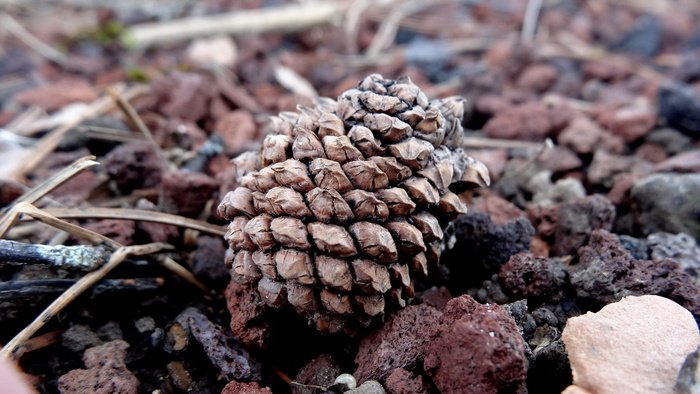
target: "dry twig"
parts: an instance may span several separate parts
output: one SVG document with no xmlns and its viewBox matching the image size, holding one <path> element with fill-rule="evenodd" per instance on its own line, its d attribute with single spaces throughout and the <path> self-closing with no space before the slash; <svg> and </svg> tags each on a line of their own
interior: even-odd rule
<svg viewBox="0 0 700 394">
<path fill-rule="evenodd" d="M 153 243 L 151 244 L 130 246 L 117 248 L 111 256 L 109 262 L 99 269 L 87 274 L 72 286 L 52 303 L 31 323 L 11 340 L 0 351 L 0 358 L 17 359 L 25 352 L 24 346 L 27 341 L 35 333 L 49 320 L 63 309 L 67 305 L 116 267 L 128 257 L 134 255 L 144 255 L 156 253 L 163 250 L 172 248 L 172 246 L 161 243 Z"/>
<path fill-rule="evenodd" d="M 543 0 L 529 0 L 526 9 L 523 23 L 521 32 L 521 36 L 524 40 L 528 41 L 532 41 L 534 39 L 537 26 L 538 17 L 542 6 Z"/>
<path fill-rule="evenodd" d="M 60 52 L 43 42 L 29 32 L 7 13 L 2 13 L 0 16 L 0 20 L 5 29 L 24 43 L 30 48 L 46 58 L 59 64 L 64 64 L 66 61 L 66 56 Z"/>
<path fill-rule="evenodd" d="M 87 156 L 77 160 L 69 166 L 63 169 L 16 199 L 10 207 L 5 209 L 4 215 L 0 220 L 0 238 L 4 235 L 17 218 L 17 211 L 13 208 L 19 203 L 25 202 L 28 203 L 34 203 L 47 194 L 52 190 L 65 182 L 85 169 L 99 163 L 93 160 L 95 156 Z"/>
<path fill-rule="evenodd" d="M 10 176 L 11 179 L 19 181 L 25 178 L 26 174 L 33 170 L 58 146 L 66 132 L 86 119 L 94 117 L 106 112 L 115 106 L 110 97 L 102 97 L 89 105 L 88 109 L 78 118 L 51 131 L 41 138 L 33 148 L 24 153 L 23 157 L 18 159 Z M 149 88 L 147 86 L 137 85 L 124 90 L 121 96 L 127 100 L 147 92 Z M 122 88 L 116 88 L 119 92 Z"/>
<path fill-rule="evenodd" d="M 107 208 L 90 207 L 86 208 L 45 208 L 43 211 L 61 219 L 120 219 L 153 222 L 172 225 L 197 230 L 206 233 L 219 236 L 223 236 L 226 231 L 223 227 L 200 221 L 172 214 L 161 212 L 137 209 L 121 208 Z"/>
<path fill-rule="evenodd" d="M 95 247 L 82 245 L 72 246 L 67 246 L 61 245 L 53 246 L 34 244 L 29 244 L 0 239 L 0 264 L 13 265 L 21 265 L 34 264 L 67 269 L 75 269 L 85 271 L 91 271 L 98 268 L 104 264 L 109 258 L 110 253 L 103 247 L 99 246 Z"/>
<path fill-rule="evenodd" d="M 161 151 L 160 147 L 156 142 L 151 132 L 131 104 L 113 87 L 109 87 L 107 91 L 110 96 L 118 107 L 124 114 L 127 118 L 127 123 L 133 125 L 134 131 L 139 131 L 154 147 L 157 151 Z"/>
<path fill-rule="evenodd" d="M 226 34 L 235 36 L 244 34 L 248 35 L 272 32 L 292 32 L 304 30 L 312 27 L 330 24 L 343 14 L 347 9 L 350 3 L 343 1 L 321 1 L 252 10 L 238 11 L 226 14 L 184 18 L 168 22 L 145 23 L 133 26 L 130 32 L 130 39 L 137 47 L 146 47 L 158 44 L 176 42 L 206 36 L 221 34 Z"/>
</svg>

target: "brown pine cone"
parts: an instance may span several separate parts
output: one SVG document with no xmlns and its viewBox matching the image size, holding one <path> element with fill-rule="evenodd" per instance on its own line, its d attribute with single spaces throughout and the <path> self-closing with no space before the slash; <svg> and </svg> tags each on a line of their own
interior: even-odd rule
<svg viewBox="0 0 700 394">
<path fill-rule="evenodd" d="M 438 262 L 444 226 L 467 209 L 456 194 L 468 188 L 489 185 L 489 176 L 486 167 L 462 151 L 463 99 L 454 97 L 429 102 L 424 93 L 407 78 L 389 80 L 373 73 L 337 99 L 320 99 L 314 108 L 300 107 L 298 112 L 285 112 L 271 119 L 270 130 L 260 152 L 246 153 L 235 159 L 240 187 L 225 196 L 218 209 L 221 216 L 231 221 L 225 238 L 230 246 L 226 260 L 235 281 L 249 284 L 271 308 L 291 307 L 315 323 L 320 332 L 335 332 L 355 323 L 366 325 L 389 309 L 404 307 L 414 295 L 414 278 L 426 275 L 429 266 Z"/>
</svg>

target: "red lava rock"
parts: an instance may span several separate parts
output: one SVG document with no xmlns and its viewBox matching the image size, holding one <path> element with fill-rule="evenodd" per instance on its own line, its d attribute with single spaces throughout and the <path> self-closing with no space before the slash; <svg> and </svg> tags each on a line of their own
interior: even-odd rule
<svg viewBox="0 0 700 394">
<path fill-rule="evenodd" d="M 194 274 L 199 278 L 205 278 L 209 281 L 221 281 L 229 278 L 229 271 L 221 261 L 225 261 L 225 253 L 227 246 L 220 237 L 215 237 L 202 235 L 197 238 L 197 248 L 193 254 L 190 265 Z"/>
<path fill-rule="evenodd" d="M 420 302 L 421 304 L 425 304 L 433 307 L 441 311 L 442 311 L 449 300 L 452 299 L 449 289 L 443 286 L 439 287 L 433 287 L 427 290 L 417 293 L 416 297 Z"/>
<path fill-rule="evenodd" d="M 124 359 L 129 344 L 122 340 L 116 340 L 86 350 L 83 356 L 83 361 L 88 369 L 75 369 L 60 377 L 58 381 L 59 390 L 63 393 L 97 393 L 101 394 L 120 393 L 138 393 L 139 380 L 126 368 Z"/>
<path fill-rule="evenodd" d="M 485 124 L 483 128 L 484 134 L 491 138 L 542 141 L 552 133 L 553 126 L 549 116 L 549 111 L 545 104 L 538 102 L 530 102 L 512 107 L 510 110 L 498 113 Z"/>
<path fill-rule="evenodd" d="M 609 119 L 601 119 L 599 120 L 602 125 L 609 129 L 615 134 L 621 137 L 627 142 L 632 142 L 646 135 L 656 124 L 657 118 L 657 114 L 652 108 L 638 107 L 624 107 L 615 111 Z"/>
<path fill-rule="evenodd" d="M 166 148 L 178 147 L 190 150 L 197 150 L 207 139 L 207 133 L 203 130 L 194 122 L 175 118 L 165 121 L 159 135 L 154 132 L 154 138 L 158 141 L 160 146 Z"/>
<path fill-rule="evenodd" d="M 165 169 L 165 163 L 158 152 L 153 145 L 147 142 L 135 142 L 121 145 L 111 151 L 104 159 L 104 166 L 111 179 L 114 180 L 117 186 L 123 194 L 127 194 L 136 189 L 153 187 L 159 184 Z"/>
<path fill-rule="evenodd" d="M 139 221 L 137 224 L 138 229 L 146 233 L 152 242 L 164 242 L 166 243 L 173 239 L 177 238 L 180 234 L 176 226 L 146 221 Z M 158 211 L 157 205 L 145 199 L 141 199 L 137 201 L 135 208 L 150 211 Z"/>
<path fill-rule="evenodd" d="M 130 245 L 134 243 L 133 237 L 135 233 L 135 222 L 130 220 L 106 219 L 87 224 L 85 228 L 98 233 L 123 245 Z"/>
<path fill-rule="evenodd" d="M 589 154 L 598 149 L 603 149 L 613 153 L 621 153 L 624 149 L 624 142 L 621 137 L 615 135 L 603 129 L 589 118 L 582 116 L 576 116 L 562 132 L 558 135 L 557 140 L 558 144 L 566 147 L 579 154 Z"/>
<path fill-rule="evenodd" d="M 600 59 L 602 60 L 590 60 L 585 62 L 582 67 L 582 73 L 584 78 L 589 79 L 597 79 L 607 81 L 615 81 L 624 79 L 633 73 L 633 69 L 627 64 L 610 60 Z"/>
<path fill-rule="evenodd" d="M 507 98 L 502 95 L 498 94 L 486 94 L 478 96 L 474 104 L 476 112 L 489 116 L 492 116 L 507 109 L 511 108 L 514 104 Z"/>
<path fill-rule="evenodd" d="M 554 235 L 555 239 L 552 250 L 553 254 L 557 256 L 570 255 L 575 254 L 578 248 L 586 243 L 592 231 L 601 229 L 611 230 L 615 216 L 615 206 L 606 198 L 601 195 L 596 194 L 589 196 L 583 197 L 560 204 L 557 215 L 557 223 Z"/>
<path fill-rule="evenodd" d="M 102 181 L 96 173 L 91 171 L 83 171 L 59 186 L 51 192 L 52 198 L 69 207 L 76 207 L 82 204 L 87 200 L 91 193 Z"/>
<path fill-rule="evenodd" d="M 272 391 L 266 387 L 262 387 L 256 382 L 242 383 L 244 382 L 231 381 L 222 390 L 221 394 L 272 394 Z"/>
<path fill-rule="evenodd" d="M 422 375 L 415 376 L 410 372 L 403 368 L 398 368 L 393 370 L 386 380 L 385 387 L 388 394 L 427 394 L 432 392 L 431 388 Z"/>
<path fill-rule="evenodd" d="M 477 211 L 482 212 L 490 216 L 494 224 L 501 226 L 520 217 L 524 217 L 526 214 L 515 205 L 504 199 L 496 194 L 490 194 L 475 201 L 474 209 Z"/>
<path fill-rule="evenodd" d="M 534 91 L 540 93 L 547 91 L 557 79 L 559 74 L 556 68 L 548 64 L 535 64 L 525 68 L 516 81 L 516 86 L 523 89 Z"/>
<path fill-rule="evenodd" d="M 231 329 L 235 337 L 244 343 L 247 347 L 256 348 L 261 348 L 265 347 L 267 338 L 269 334 L 269 328 L 267 323 L 261 316 L 266 311 L 266 306 L 256 290 L 247 288 L 247 286 L 238 284 L 232 280 L 224 292 L 227 303 L 227 307 L 231 315 Z"/>
<path fill-rule="evenodd" d="M 562 173 L 571 171 L 580 168 L 583 164 L 580 158 L 574 152 L 567 148 L 562 146 L 555 146 L 554 148 L 546 151 L 540 156 L 538 158 L 537 162 L 542 167 L 550 170 L 554 173 Z"/>
<path fill-rule="evenodd" d="M 646 175 L 651 173 L 653 169 L 652 163 L 638 157 L 613 154 L 601 149 L 602 150 L 596 150 L 592 161 L 588 169 L 587 178 L 590 183 L 596 185 L 601 185 L 605 187 L 612 187 L 616 175 L 626 173 Z"/>
<path fill-rule="evenodd" d="M 525 298 L 543 299 L 550 302 L 557 302 L 560 297 L 560 293 L 567 282 L 566 271 L 560 261 L 542 256 L 537 256 L 531 253 L 519 253 L 512 256 L 506 264 L 502 266 L 499 275 L 499 280 L 504 289 L 517 300 Z"/>
<path fill-rule="evenodd" d="M 332 357 L 327 354 L 321 354 L 313 359 L 298 371 L 294 381 L 306 385 L 313 385 L 317 386 L 328 387 L 332 385 L 337 377 L 341 374 L 341 369 Z M 291 385 L 291 389 L 293 394 L 312 394 L 316 392 L 315 390 L 295 385 Z"/>
<path fill-rule="evenodd" d="M 695 173 L 700 172 L 700 149 L 696 149 L 677 154 L 657 164 L 654 168 L 654 172 L 680 172 Z"/>
<path fill-rule="evenodd" d="M 661 145 L 654 143 L 645 142 L 638 147 L 634 152 L 634 156 L 635 156 L 653 163 L 658 163 L 663 161 L 668 158 L 667 152 Z"/>
<path fill-rule="evenodd" d="M 635 260 L 628 250 L 624 248 L 616 235 L 604 230 L 592 231 L 588 245 L 581 247 L 578 252 L 578 263 L 568 267 L 571 282 L 580 300 L 595 306 L 602 306 L 619 300 L 626 296 L 650 294 L 663 296 L 676 302 L 690 311 L 694 316 L 696 321 L 700 320 L 700 289 L 691 275 L 680 269 L 679 265 L 674 259 L 664 259 L 656 261 L 642 260 Z"/>
<path fill-rule="evenodd" d="M 503 392 L 526 393 L 527 363 L 524 341 L 514 321 L 506 309 L 498 305 L 480 304 L 470 296 L 464 295 L 453 299 L 445 307 L 438 330 L 427 347 L 424 362 L 424 369 L 440 392 L 445 393 L 461 393 L 468 387 L 470 393 L 494 393 Z"/>
<path fill-rule="evenodd" d="M 258 129 L 252 114 L 246 110 L 239 109 L 230 112 L 219 119 L 215 126 L 215 130 L 224 137 L 226 149 L 230 151 L 237 152 L 243 147 L 245 143 L 254 139 Z"/>
<path fill-rule="evenodd" d="M 645 177 L 643 174 L 633 174 L 623 173 L 614 177 L 614 182 L 612 187 L 605 196 L 615 205 L 618 205 L 629 202 L 630 198 L 630 192 L 635 182 Z"/>
<path fill-rule="evenodd" d="M 503 70 L 508 76 L 513 77 L 521 73 L 524 68 L 531 64 L 535 56 L 533 45 L 527 41 L 515 38 L 507 38 L 499 41 L 490 46 L 488 51 L 484 54 L 484 61 L 488 64 L 489 68 Z"/>
<path fill-rule="evenodd" d="M 167 173 L 163 177 L 161 187 L 161 204 L 164 211 L 190 217 L 194 217 L 200 214 L 207 202 L 214 194 L 218 189 L 219 185 L 213 178 L 201 173 L 177 171 Z"/>
<path fill-rule="evenodd" d="M 252 381 L 260 379 L 260 373 L 261 365 L 241 344 L 230 332 L 217 324 L 213 323 L 202 313 L 195 308 L 189 307 L 179 315 L 188 321 L 189 330 L 195 339 L 199 342 L 215 368 L 219 371 L 218 375 L 219 379 Z"/>
<path fill-rule="evenodd" d="M 505 169 L 508 158 L 508 153 L 507 149 L 476 149 L 469 151 L 470 156 L 474 157 L 476 160 L 480 161 L 487 167 L 492 183 L 496 181 L 502 174 Z"/>
<path fill-rule="evenodd" d="M 55 83 L 24 91 L 17 94 L 16 99 L 20 104 L 27 105 L 35 105 L 43 108 L 49 111 L 55 111 L 60 109 L 69 104 L 77 102 L 92 102 L 98 98 L 95 88 L 86 81 L 79 78 L 66 78 Z"/>
<path fill-rule="evenodd" d="M 527 217 L 536 229 L 536 234 L 541 237 L 548 238 L 553 236 L 555 232 L 558 214 L 558 205 L 539 203 L 536 204 L 528 204 L 526 207 L 526 211 Z"/>
<path fill-rule="evenodd" d="M 371 333 L 360 342 L 359 349 L 355 359 L 356 368 L 354 375 L 358 382 L 370 380 L 384 381 L 395 368 L 413 369 L 421 365 L 424 356 L 425 346 L 431 336 L 435 333 L 440 317 L 440 311 L 430 306 L 422 304 L 408 306 L 394 314 L 381 328 Z"/>
<path fill-rule="evenodd" d="M 159 106 L 161 113 L 170 118 L 177 118 L 195 122 L 205 117 L 208 112 L 208 104 L 211 98 L 216 94 L 217 90 L 214 84 L 209 81 L 202 75 L 195 73 L 174 72 L 166 76 L 155 80 L 152 84 L 153 91 L 161 104 Z"/>
</svg>

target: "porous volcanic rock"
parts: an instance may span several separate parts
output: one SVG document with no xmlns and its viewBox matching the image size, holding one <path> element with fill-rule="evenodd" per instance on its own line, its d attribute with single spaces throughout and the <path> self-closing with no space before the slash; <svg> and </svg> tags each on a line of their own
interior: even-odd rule
<svg viewBox="0 0 700 394">
<path fill-rule="evenodd" d="M 265 387 L 261 387 L 257 382 L 249 382 L 245 383 L 243 382 L 231 381 L 222 390 L 221 394 L 272 394 L 272 392 L 269 388 Z"/>
<path fill-rule="evenodd" d="M 426 394 L 431 392 L 431 388 L 422 375 L 415 376 L 410 372 L 403 368 L 398 368 L 393 370 L 386 380 L 385 387 L 389 394 Z"/>
<path fill-rule="evenodd" d="M 700 289 L 691 276 L 680 268 L 678 263 L 672 259 L 665 259 L 657 261 L 635 260 L 620 242 L 617 236 L 604 230 L 596 230 L 591 235 L 588 245 L 579 249 L 577 263 L 568 267 L 571 282 L 575 289 L 580 303 L 595 307 L 599 307 L 619 300 L 626 296 L 652 294 L 661 295 L 675 301 L 690 311 L 696 318 L 700 317 Z"/>
<path fill-rule="evenodd" d="M 117 186 L 122 193 L 127 194 L 136 189 L 153 187 L 159 184 L 165 170 L 165 161 L 151 143 L 147 142 L 134 142 L 121 145 L 110 152 L 105 158 L 103 162 L 105 168 L 111 179 L 114 180 Z"/>
<path fill-rule="evenodd" d="M 571 254 L 575 254 L 577 249 L 584 244 L 592 231 L 600 229 L 609 230 L 612 228 L 613 221 L 615 217 L 615 208 L 610 201 L 601 195 L 594 195 L 584 197 L 560 204 L 557 216 L 557 223 L 554 233 L 555 241 L 552 249 L 554 255 L 560 256 Z"/>
<path fill-rule="evenodd" d="M 438 331 L 427 347 L 424 362 L 424 369 L 432 379 L 436 387 L 443 393 L 460 393 L 467 387 L 471 393 L 496 393 L 501 392 L 526 393 L 527 361 L 525 354 L 525 344 L 514 321 L 507 310 L 499 305 L 481 304 L 469 296 L 465 295 L 453 299 L 448 303 L 443 313 Z"/>
<path fill-rule="evenodd" d="M 138 380 L 126 367 L 124 359 L 129 344 L 122 340 L 116 340 L 86 350 L 83 356 L 83 360 L 87 369 L 75 369 L 60 377 L 58 383 L 60 393 L 87 393 L 87 392 L 104 394 L 113 393 L 137 393 L 139 384 Z"/>
<path fill-rule="evenodd" d="M 354 375 L 359 383 L 371 379 L 384 381 L 395 368 L 414 369 L 422 363 L 426 344 L 437 328 L 441 313 L 438 310 L 425 304 L 409 306 L 393 315 L 381 328 L 371 333 L 360 342 L 359 350 L 355 359 L 356 369 Z"/>
<path fill-rule="evenodd" d="M 529 298 L 545 299 L 556 302 L 559 297 L 563 287 L 566 283 L 566 272 L 564 266 L 559 260 L 550 258 L 543 256 L 538 256 L 531 253 L 519 253 L 512 256 L 506 264 L 502 266 L 499 275 L 499 280 L 504 289 L 516 299 Z"/>
<path fill-rule="evenodd" d="M 650 234 L 656 232 L 687 233 L 700 240 L 700 218 L 698 214 L 700 206 L 700 173 L 686 174 L 661 173 L 649 176 L 636 182 L 632 188 L 631 193 L 633 208 L 641 231 L 645 234 Z"/>
</svg>

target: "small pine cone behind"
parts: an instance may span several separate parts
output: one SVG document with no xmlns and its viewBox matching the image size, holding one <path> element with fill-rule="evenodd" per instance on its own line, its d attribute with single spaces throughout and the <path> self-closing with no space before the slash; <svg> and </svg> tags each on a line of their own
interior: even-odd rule
<svg viewBox="0 0 700 394">
<path fill-rule="evenodd" d="M 467 209 L 456 194 L 468 188 L 488 186 L 489 176 L 486 167 L 462 151 L 464 101 L 456 96 L 430 102 L 423 92 L 406 77 L 393 81 L 374 73 L 362 80 L 357 87 L 344 92 L 337 100 L 320 99 L 314 108 L 300 107 L 298 112 L 284 112 L 270 121 L 270 130 L 259 152 L 244 154 L 235 159 L 240 187 L 226 194 L 218 209 L 219 215 L 231 221 L 225 237 L 230 246 L 226 261 L 234 281 L 251 286 L 271 309 L 290 306 L 313 322 L 320 332 L 335 332 L 369 323 L 390 309 L 404 307 L 414 295 L 414 280 L 427 274 L 429 266 L 437 264 L 444 227 Z"/>
</svg>

